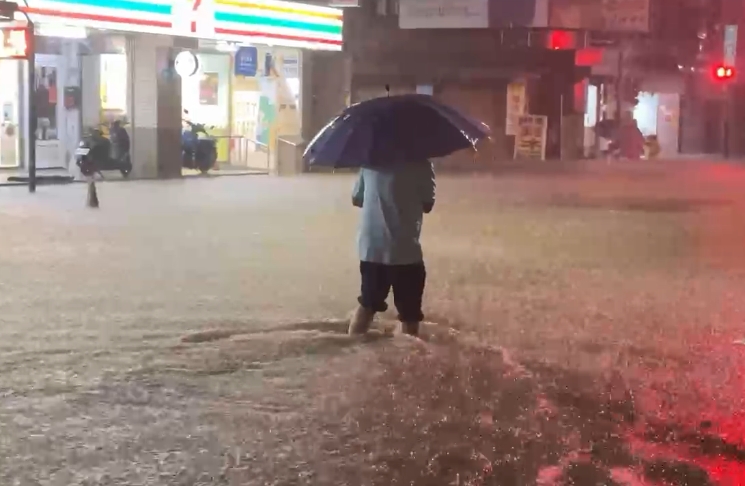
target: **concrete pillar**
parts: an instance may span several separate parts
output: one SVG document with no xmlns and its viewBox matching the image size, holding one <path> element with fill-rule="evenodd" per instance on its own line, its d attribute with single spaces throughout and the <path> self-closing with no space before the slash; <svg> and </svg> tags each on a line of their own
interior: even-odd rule
<svg viewBox="0 0 745 486">
<path fill-rule="evenodd" d="M 302 136 L 305 141 L 310 141 L 316 133 L 344 109 L 350 96 L 351 78 L 351 59 L 343 53 L 337 52 L 315 51 L 303 50 L 301 68 L 301 124 Z"/>
<path fill-rule="evenodd" d="M 179 44 L 183 39 L 155 35 L 139 34 L 128 39 L 127 46 L 129 73 L 128 87 L 131 118 L 131 148 L 133 167 L 132 177 L 143 178 L 172 178 L 181 176 L 181 153 L 180 146 L 182 121 L 181 90 L 181 80 L 172 68 L 173 59 L 181 48 Z"/>
</svg>

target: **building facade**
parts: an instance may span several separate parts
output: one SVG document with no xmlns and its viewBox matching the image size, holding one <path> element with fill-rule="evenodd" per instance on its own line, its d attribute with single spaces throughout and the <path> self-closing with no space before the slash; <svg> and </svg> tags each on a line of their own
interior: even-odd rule
<svg viewBox="0 0 745 486">
<path fill-rule="evenodd" d="M 36 24 L 35 88 L 29 93 L 27 63 L 19 60 L 0 60 L 0 76 L 3 81 L 0 102 L 3 108 L 0 168 L 22 168 L 28 165 L 29 143 L 35 143 L 37 168 L 73 168 L 72 153 L 85 131 L 122 119 L 130 135 L 134 178 L 174 177 L 181 176 L 180 136 L 184 118 L 209 125 L 218 140 L 218 161 L 225 165 L 270 170 L 276 164 L 277 142 L 280 137 L 299 137 L 307 120 L 313 119 L 311 94 L 313 55 L 319 53 L 342 56 L 342 11 L 332 8 L 271 0 L 113 0 L 105 3 L 91 0 L 31 0 L 21 7 Z M 29 105 L 32 96 L 36 106 L 37 132 L 27 138 Z M 185 51 L 194 64 L 192 72 L 178 74 L 177 58 Z M 18 26 L 24 23 L 22 14 L 17 16 Z"/>
<path fill-rule="evenodd" d="M 386 87 L 393 93 L 417 92 L 428 93 L 486 123 L 492 128 L 492 141 L 480 147 L 477 157 L 479 166 L 499 163 L 513 156 L 515 141 L 514 132 L 509 129 L 508 88 L 512 83 L 518 83 L 523 91 L 519 111 L 548 117 L 546 157 L 558 157 L 561 152 L 559 131 L 563 114 L 570 114 L 574 105 L 574 87 L 578 75 L 572 50 L 546 48 L 547 36 L 545 32 L 530 33 L 528 29 L 502 29 L 494 18 L 495 10 L 486 2 L 471 2 L 474 14 L 433 20 L 426 14 L 407 13 L 405 0 L 400 3 L 371 1 L 362 2 L 359 8 L 345 10 L 345 51 L 351 64 L 351 100 L 356 101 L 387 94 Z M 523 9 L 531 2 L 504 2 L 506 12 L 513 20 L 531 23 L 536 15 L 535 9 Z M 441 166 L 467 170 L 474 165 L 474 154 L 460 153 L 441 162 Z"/>
<path fill-rule="evenodd" d="M 350 86 L 352 102 L 385 94 L 387 85 L 391 92 L 428 92 L 492 126 L 493 142 L 479 150 L 480 166 L 514 158 L 519 129 L 515 126 L 521 114 L 546 116 L 545 159 L 595 157 L 603 149 L 594 129 L 600 121 L 622 117 L 624 123 L 636 123 L 644 136 L 658 136 L 664 157 L 680 153 L 686 100 L 690 95 L 692 78 L 702 84 L 700 69 L 691 75 L 688 62 L 699 50 L 699 29 L 712 17 L 711 0 L 619 0 L 611 2 L 588 0 L 360 0 L 358 8 L 345 9 L 344 49 L 350 63 Z M 456 167 L 473 167 L 473 156 L 459 154 L 450 162 Z"/>
</svg>

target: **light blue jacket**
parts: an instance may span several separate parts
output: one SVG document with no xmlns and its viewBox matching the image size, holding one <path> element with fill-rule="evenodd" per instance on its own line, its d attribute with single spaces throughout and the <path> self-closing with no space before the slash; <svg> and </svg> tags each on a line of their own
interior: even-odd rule
<svg viewBox="0 0 745 486">
<path fill-rule="evenodd" d="M 426 161 L 397 164 L 389 168 L 377 169 L 361 169 L 353 191 L 352 201 L 355 206 L 362 208 L 362 212 L 358 238 L 359 257 L 361 261 L 395 265 L 411 264 L 423 261 L 422 249 L 419 241 L 424 213 L 432 209 L 435 199 L 435 176 L 432 162 Z"/>
</svg>

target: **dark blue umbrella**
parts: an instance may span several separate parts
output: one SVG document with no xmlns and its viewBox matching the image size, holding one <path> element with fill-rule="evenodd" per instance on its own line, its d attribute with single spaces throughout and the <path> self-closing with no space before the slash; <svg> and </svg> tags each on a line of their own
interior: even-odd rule
<svg viewBox="0 0 745 486">
<path fill-rule="evenodd" d="M 445 156 L 462 149 L 474 147 L 475 143 L 489 135 L 488 126 L 434 100 L 430 95 L 408 94 L 377 98 L 350 106 L 318 133 L 305 150 L 304 160 L 311 165 L 340 168 L 345 167 L 378 167 L 390 164 Z"/>
</svg>

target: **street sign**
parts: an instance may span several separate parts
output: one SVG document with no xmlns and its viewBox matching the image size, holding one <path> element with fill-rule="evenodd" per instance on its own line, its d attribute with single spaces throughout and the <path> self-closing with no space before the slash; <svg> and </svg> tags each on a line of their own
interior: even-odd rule
<svg viewBox="0 0 745 486">
<path fill-rule="evenodd" d="M 520 159 L 545 160 L 546 145 L 547 137 L 547 117 L 542 115 L 523 115 L 518 118 L 518 129 L 515 141 L 514 159 Z"/>
<path fill-rule="evenodd" d="M 28 34 L 28 29 L 15 27 L 11 28 L 0 28 L 0 59 L 28 59 L 28 48 L 29 44 L 27 36 Z"/>
<path fill-rule="evenodd" d="M 738 30 L 738 25 L 726 25 L 724 31 L 724 53 L 723 60 L 725 65 L 732 66 L 736 65 L 737 46 Z"/>
</svg>

